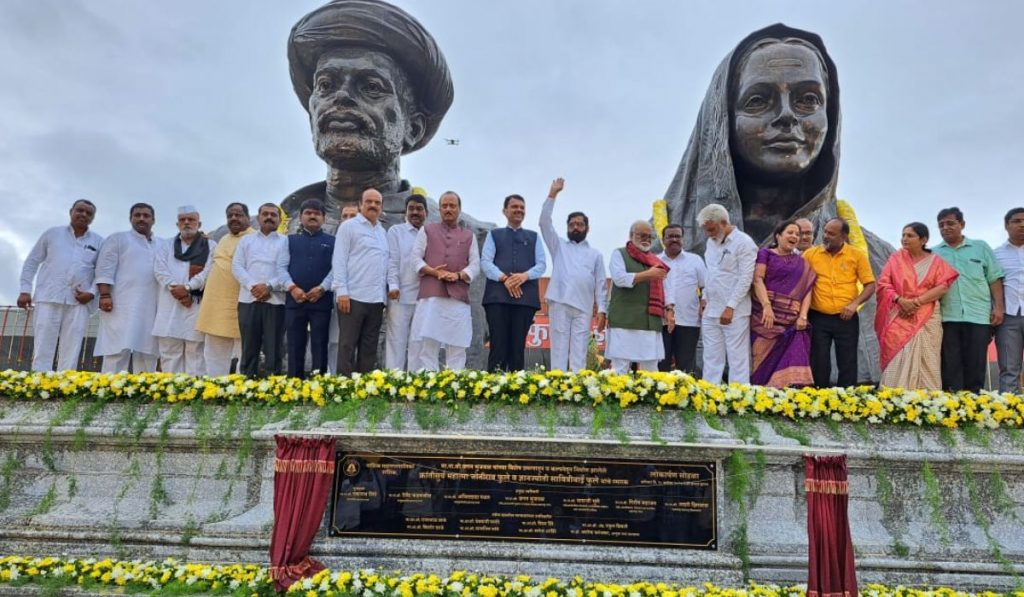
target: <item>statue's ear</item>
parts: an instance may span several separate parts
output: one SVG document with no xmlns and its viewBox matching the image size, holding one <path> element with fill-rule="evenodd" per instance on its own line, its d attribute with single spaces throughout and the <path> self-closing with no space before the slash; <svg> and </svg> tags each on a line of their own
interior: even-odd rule
<svg viewBox="0 0 1024 597">
<path fill-rule="evenodd" d="M 418 112 L 412 112 L 409 116 L 404 139 L 404 144 L 403 148 L 405 152 L 411 151 L 415 147 L 416 147 L 423 138 L 426 132 L 426 119 L 425 114 Z"/>
</svg>

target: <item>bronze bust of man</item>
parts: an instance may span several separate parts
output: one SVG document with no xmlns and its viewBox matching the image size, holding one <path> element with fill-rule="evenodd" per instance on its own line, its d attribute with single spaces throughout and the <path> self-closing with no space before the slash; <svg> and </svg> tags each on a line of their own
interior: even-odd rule
<svg viewBox="0 0 1024 597">
<path fill-rule="evenodd" d="M 768 241 L 775 226 L 788 218 L 806 218 L 812 221 L 819 236 L 826 222 L 837 215 L 836 189 L 838 174 L 841 117 L 838 73 L 819 35 L 777 23 L 748 35 L 717 67 L 702 105 L 690 141 L 674 178 L 666 193 L 670 222 L 682 224 L 689 247 L 702 252 L 704 236 L 696 223 L 696 214 L 709 203 L 720 203 L 728 209 L 733 222 L 761 244 Z M 867 379 L 878 379 L 877 342 L 871 329 L 873 302 L 864 307 L 872 312 L 862 312 L 860 373 Z M 863 228 L 871 263 L 877 275 L 893 248 L 887 243 Z"/>
<path fill-rule="evenodd" d="M 399 8 L 379 0 L 334 0 L 303 17 L 294 25 L 288 40 L 289 70 L 294 91 L 308 114 L 315 151 L 328 167 L 326 180 L 306 186 L 289 195 L 281 205 L 293 218 L 304 199 L 315 198 L 324 201 L 328 211 L 324 229 L 332 233 L 338 225 L 342 206 L 357 204 L 364 189 L 375 188 L 384 195 L 384 213 L 382 219 L 386 226 L 404 221 L 405 200 L 411 193 L 411 185 L 400 177 L 400 157 L 424 147 L 432 139 L 453 100 L 454 88 L 445 58 L 432 36 L 411 16 Z M 491 227 L 464 214 L 462 222 L 479 233 Z M 430 218 L 438 219 L 437 203 L 431 200 Z"/>
</svg>

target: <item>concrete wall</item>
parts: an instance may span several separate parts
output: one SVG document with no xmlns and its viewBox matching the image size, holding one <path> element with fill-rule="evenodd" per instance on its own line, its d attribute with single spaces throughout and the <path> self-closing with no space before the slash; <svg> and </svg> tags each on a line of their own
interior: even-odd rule
<svg viewBox="0 0 1024 597">
<path fill-rule="evenodd" d="M 722 420 L 724 431 L 676 413 L 632 408 L 617 422 L 606 413 L 595 435 L 591 408 L 557 410 L 477 407 L 461 413 L 406 405 L 387 412 L 322 411 L 300 407 L 263 408 L 110 404 L 103 407 L 59 402 L 18 403 L 0 400 L 0 554 L 175 557 L 198 561 L 266 562 L 273 515 L 273 435 L 283 429 L 337 433 L 339 446 L 355 450 L 496 455 L 638 458 L 672 461 L 718 460 L 719 551 L 483 542 L 317 538 L 313 554 L 330 565 L 444 572 L 456 569 L 624 581 L 637 579 L 740 584 L 746 564 L 753 580 L 803 583 L 806 579 L 806 510 L 800 440 L 819 448 L 839 449 L 849 455 L 851 524 L 861 582 L 946 584 L 962 588 L 1013 587 L 1024 570 L 1024 445 L 1019 432 L 951 433 L 905 428 L 808 423 L 801 426 L 775 420 Z M 743 542 L 734 540 L 744 518 L 726 490 L 728 476 L 745 482 L 747 562 L 740 558 Z"/>
</svg>

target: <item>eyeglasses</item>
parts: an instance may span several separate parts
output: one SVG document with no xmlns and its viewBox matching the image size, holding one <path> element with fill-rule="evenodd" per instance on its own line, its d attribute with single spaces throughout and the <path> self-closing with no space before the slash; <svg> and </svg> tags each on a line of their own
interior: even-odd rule
<svg viewBox="0 0 1024 597">
<path fill-rule="evenodd" d="M 633 234 L 633 238 L 638 240 L 645 241 L 651 241 L 654 237 L 650 234 L 637 233 Z"/>
</svg>

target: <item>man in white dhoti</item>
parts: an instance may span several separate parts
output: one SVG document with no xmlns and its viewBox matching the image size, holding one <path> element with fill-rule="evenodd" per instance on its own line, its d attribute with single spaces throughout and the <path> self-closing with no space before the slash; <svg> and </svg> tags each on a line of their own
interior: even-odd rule
<svg viewBox="0 0 1024 597">
<path fill-rule="evenodd" d="M 17 306 L 23 309 L 33 308 L 33 333 L 34 337 L 32 371 L 48 371 L 53 369 L 55 351 L 57 355 L 57 371 L 77 369 L 82 341 L 85 335 L 88 317 L 97 291 L 94 284 L 95 265 L 103 237 L 88 229 L 96 213 L 95 204 L 85 199 L 80 199 L 74 202 L 70 210 L 70 225 L 53 227 L 45 231 L 29 253 L 22 268 Z M 35 291 L 33 295 L 33 277 L 35 281 Z"/>
<path fill-rule="evenodd" d="M 111 373 L 131 370 L 135 373 L 155 371 L 157 355 L 156 341 L 152 333 L 152 323 L 155 319 L 159 292 L 159 286 L 154 275 L 154 261 L 157 245 L 152 236 L 152 227 L 155 221 L 154 207 L 144 203 L 136 203 L 130 209 L 131 230 L 115 233 L 108 237 L 101 246 L 97 260 L 95 281 L 99 292 L 99 326 L 94 354 L 103 357 L 102 372 Z"/>
<path fill-rule="evenodd" d="M 412 259 L 421 277 L 418 294 L 418 300 L 412 324 L 412 336 L 419 341 L 419 357 L 414 363 L 410 352 L 410 366 L 435 371 L 439 369 L 439 350 L 445 348 L 447 370 L 465 369 L 466 351 L 472 340 L 472 320 L 469 299 L 470 284 L 480 270 L 480 259 L 476 238 L 472 230 L 460 225 L 461 199 L 455 192 L 447 191 L 439 199 L 439 208 L 442 222 L 424 225 L 417 235 L 413 250 Z"/>
<path fill-rule="evenodd" d="M 412 193 L 406 200 L 405 223 L 393 225 L 388 231 L 387 236 L 389 248 L 387 317 L 385 355 L 385 366 L 389 369 L 399 369 L 412 370 L 412 366 L 407 366 L 409 354 L 419 355 L 419 346 L 410 335 L 411 325 L 418 297 L 420 276 L 412 257 L 413 246 L 420 230 L 427 217 L 427 202 L 424 196 Z"/>
<path fill-rule="evenodd" d="M 204 334 L 195 329 L 199 311 L 199 304 L 212 263 L 216 242 L 208 239 L 200 232 L 201 224 L 200 215 L 194 206 L 188 205 L 178 208 L 177 223 L 179 234 L 162 242 L 158 248 L 154 260 L 154 274 L 160 287 L 156 319 L 153 325 L 152 333 L 157 339 L 161 371 L 169 373 L 185 373 L 193 375 L 204 375 L 203 343 Z"/>
<path fill-rule="evenodd" d="M 238 318 L 238 301 L 240 285 L 232 273 L 233 257 L 241 238 L 256 232 L 250 226 L 249 208 L 243 203 L 233 202 L 226 207 L 225 211 L 228 233 L 221 237 L 216 249 L 211 251 L 213 259 L 196 322 L 196 330 L 204 334 L 204 347 L 205 375 L 220 376 L 229 374 L 233 355 L 240 354 L 240 332 Z"/>
<path fill-rule="evenodd" d="M 750 328 L 751 299 L 750 290 L 756 264 L 758 248 L 751 237 L 731 224 L 728 211 L 720 204 L 708 204 L 697 215 L 697 222 L 703 229 L 708 239 L 705 251 L 707 274 L 705 293 L 706 304 L 701 321 L 703 341 L 703 378 L 712 383 L 720 383 L 727 363 L 729 382 L 749 383 L 751 339 Z"/>
<path fill-rule="evenodd" d="M 546 294 L 550 326 L 551 370 L 579 371 L 586 368 L 588 347 L 595 301 L 598 313 L 598 329 L 603 329 L 607 310 L 606 271 L 602 255 L 585 241 L 589 230 L 589 218 L 581 211 L 569 213 L 567 221 L 567 239 L 559 239 L 552 221 L 552 214 L 557 196 L 564 189 L 564 180 L 559 178 L 552 182 L 547 199 L 542 208 L 539 224 L 541 234 L 552 258 L 553 270 Z"/>
<path fill-rule="evenodd" d="M 613 369 L 618 373 L 627 373 L 632 363 L 636 363 L 638 370 L 656 371 L 658 363 L 665 355 L 661 333 L 663 325 L 672 331 L 675 323 L 672 305 L 666 305 L 664 282 L 670 270 L 651 252 L 654 236 L 653 227 L 647 221 L 637 221 L 630 227 L 630 238 L 625 247 L 612 252 L 609 264 L 612 287 L 608 310 L 608 332 L 605 356 L 611 360 Z"/>
</svg>

